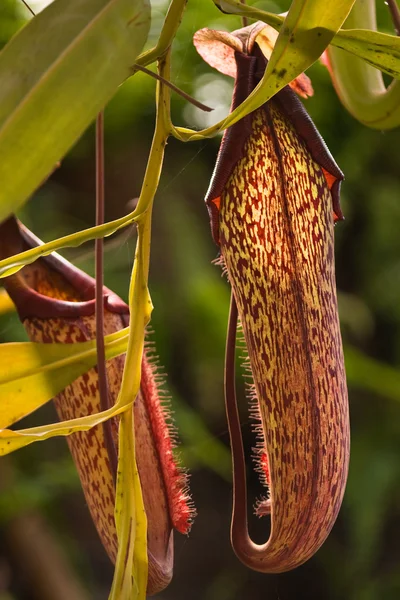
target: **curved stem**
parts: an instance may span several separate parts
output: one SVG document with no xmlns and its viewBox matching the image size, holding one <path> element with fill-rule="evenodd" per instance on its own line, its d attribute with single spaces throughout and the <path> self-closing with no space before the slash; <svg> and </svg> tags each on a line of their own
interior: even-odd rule
<svg viewBox="0 0 400 600">
<path fill-rule="evenodd" d="M 237 307 L 233 292 L 231 292 L 230 312 L 229 316 L 226 348 L 225 367 L 225 403 L 231 446 L 233 473 L 233 505 L 231 527 L 231 541 L 233 549 L 240 560 L 252 568 L 262 570 L 262 563 L 267 548 L 268 542 L 262 545 L 255 544 L 251 539 L 248 532 L 247 501 L 247 493 L 246 470 L 240 421 L 236 397 L 235 374 L 235 354 L 238 313 Z M 266 504 L 268 513 L 270 510 L 270 504 Z"/>
<path fill-rule="evenodd" d="M 148 278 L 150 253 L 152 208 L 160 177 L 166 144 L 169 133 L 168 109 L 170 100 L 170 91 L 162 81 L 169 78 L 170 56 L 168 51 L 159 64 L 159 73 L 162 79 L 157 85 L 156 103 L 157 107 L 156 125 L 149 157 L 141 192 L 136 209 L 140 215 L 137 221 L 138 234 L 137 243 L 129 290 L 130 332 L 121 388 L 117 404 L 125 405 L 120 424 L 118 470 L 116 493 L 115 518 L 118 538 L 118 551 L 115 571 L 110 600 L 118 600 L 122 597 L 130 598 L 135 585 L 138 600 L 145 600 L 148 567 L 147 562 L 147 523 L 136 460 L 135 451 L 133 402 L 140 391 L 141 367 L 144 345 L 145 330 L 153 309 L 148 287 Z M 126 591 L 126 596 L 121 596 L 121 590 Z"/>
<path fill-rule="evenodd" d="M 386 90 L 381 72 L 361 59 L 348 53 L 341 49 L 330 46 L 327 51 L 329 62 L 328 68 L 336 91 L 342 103 L 351 114 L 358 120 L 369 127 L 377 129 L 390 129 L 400 125 L 400 81 L 394 80 Z M 376 31 L 377 27 L 375 4 L 374 0 L 357 0 L 345 24 L 346 28 L 353 29 L 360 28 Z"/>
<path fill-rule="evenodd" d="M 172 0 L 167 12 L 163 26 L 157 43 L 155 47 L 143 53 L 136 58 L 136 63 L 141 66 L 146 66 L 160 59 L 168 50 L 175 36 L 180 25 L 185 8 L 186 8 L 187 0 Z"/>
<path fill-rule="evenodd" d="M 225 405 L 231 444 L 233 475 L 233 508 L 231 530 L 232 544 L 234 545 L 233 538 L 247 533 L 247 506 L 246 473 L 242 436 L 236 397 L 235 372 L 235 354 L 238 314 L 237 307 L 233 292 L 231 292 L 230 310 L 228 324 L 225 361 Z"/>
</svg>

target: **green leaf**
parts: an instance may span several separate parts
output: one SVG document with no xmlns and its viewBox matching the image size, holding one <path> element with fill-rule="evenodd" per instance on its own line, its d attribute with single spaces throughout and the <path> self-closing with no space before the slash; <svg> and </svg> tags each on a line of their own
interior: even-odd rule
<svg viewBox="0 0 400 600">
<path fill-rule="evenodd" d="M 369 64 L 395 78 L 400 78 L 400 37 L 390 35 L 375 31 L 360 29 L 341 29 L 332 41 L 333 46 L 347 51 L 364 60 Z"/>
<path fill-rule="evenodd" d="M 327 53 L 329 58 L 329 70 L 337 93 L 342 103 L 355 118 L 367 126 L 380 130 L 394 128 L 400 126 L 400 80 L 394 80 L 387 89 L 380 71 L 375 66 L 397 77 L 400 71 L 400 39 L 376 32 L 377 23 L 374 4 L 356 2 L 345 24 L 350 29 L 341 31 L 341 35 L 336 37 Z"/>
<path fill-rule="evenodd" d="M 149 0 L 56 0 L 24 27 L 0 53 L 0 221 L 19 208 L 49 174 L 56 164 L 83 132 L 116 91 L 117 87 L 131 74 L 131 68 L 146 40 L 150 21 Z"/>
<path fill-rule="evenodd" d="M 119 451 L 115 511 L 115 520 L 118 533 L 118 551 L 113 582 L 109 600 L 145 600 L 147 584 L 148 570 L 147 547 L 147 521 L 135 456 L 133 410 L 127 410 L 121 416 L 119 435 Z"/>
<path fill-rule="evenodd" d="M 119 442 L 118 472 L 116 492 L 115 518 L 118 540 L 118 550 L 112 587 L 109 600 L 145 600 L 148 574 L 147 549 L 147 524 L 140 481 L 136 463 L 134 433 L 134 412 L 127 410 L 121 416 Z M 131 277 L 129 294 L 130 320 L 130 332 L 121 386 L 117 402 L 125 406 L 132 406 L 140 388 L 142 359 L 144 344 L 145 327 L 150 320 L 152 305 L 147 285 L 150 242 L 150 227 L 148 223 L 144 225 L 139 225 L 137 247 Z M 148 181 L 150 177 L 155 181 L 148 167 L 143 185 L 152 195 Z M 162 152 L 154 160 L 161 164 Z M 160 126 L 158 120 L 155 137 Z"/>
<path fill-rule="evenodd" d="M 102 237 L 106 237 L 114 233 L 121 228 L 131 224 L 139 217 L 135 211 L 127 215 L 118 219 L 73 233 L 40 245 L 2 260 L 0 260 L 0 278 L 6 277 L 15 274 L 24 266 L 32 263 L 39 258 L 50 254 L 53 252 L 62 248 L 79 246 L 85 242 Z"/>
<path fill-rule="evenodd" d="M 252 6 L 248 6 L 239 0 L 213 0 L 214 4 L 223 12 L 230 14 L 234 14 L 256 20 L 260 20 L 279 30 L 284 20 L 284 16 L 262 10 Z"/>
<path fill-rule="evenodd" d="M 0 345 L 0 429 L 5 428 L 37 409 L 55 396 L 74 380 L 97 364 L 96 342 L 94 340 L 72 344 L 56 344 L 26 342 L 18 343 L 6 343 Z M 106 351 L 106 357 L 111 358 L 125 352 L 128 334 L 126 329 L 109 335 L 105 337 Z"/>
<path fill-rule="evenodd" d="M 334 2 L 326 2 L 326 0 L 293 0 L 286 18 L 280 28 L 278 37 L 262 80 L 244 102 L 224 119 L 211 127 L 199 132 L 195 132 L 178 127 L 174 129 L 174 135 L 183 141 L 189 141 L 211 137 L 236 122 L 268 101 L 280 90 L 313 64 L 328 46 L 348 15 L 355 0 L 338 0 Z M 240 3 L 234 0 L 219 1 L 215 3 L 223 7 L 234 8 L 235 12 L 240 12 Z M 266 13 L 265 22 L 277 27 L 276 17 L 271 21 L 270 14 Z M 255 11 L 242 10 L 242 14 L 257 13 Z M 264 15 L 262 10 L 257 12 L 262 20 Z"/>
<path fill-rule="evenodd" d="M 386 34 L 374 30 L 374 26 L 368 22 L 369 7 L 355 5 L 358 11 L 362 11 L 365 23 L 356 21 L 351 14 L 345 24 L 349 29 L 339 29 L 331 41 L 331 45 L 351 53 L 378 69 L 396 78 L 400 78 L 400 37 Z M 284 17 L 242 4 L 237 0 L 214 0 L 215 4 L 230 13 L 236 14 L 263 21 L 279 31 L 282 26 Z M 352 24 L 349 26 L 350 20 Z"/>
<path fill-rule="evenodd" d="M 338 0 L 334 2 L 328 2 L 324 0 L 294 0 L 291 5 L 278 37 L 266 70 L 261 87 L 265 95 L 269 97 L 284 87 L 313 64 L 320 56 L 332 40 L 351 10 L 354 0 Z"/>
</svg>

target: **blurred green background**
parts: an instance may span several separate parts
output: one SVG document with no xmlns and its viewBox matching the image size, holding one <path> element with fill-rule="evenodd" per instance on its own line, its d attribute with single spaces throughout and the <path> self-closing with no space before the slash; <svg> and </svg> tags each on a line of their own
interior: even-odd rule
<svg viewBox="0 0 400 600">
<path fill-rule="evenodd" d="M 186 144 L 168 141 L 165 166 L 155 206 L 150 288 L 155 308 L 151 325 L 161 363 L 165 366 L 173 410 L 180 433 L 182 462 L 191 471 L 191 488 L 198 515 L 188 539 L 176 534 L 175 578 L 160 600 L 320 600 L 394 600 L 400 598 L 400 227 L 400 132 L 370 131 L 352 119 L 337 100 L 326 69 L 317 63 L 309 71 L 316 93 L 305 105 L 346 176 L 341 197 L 346 220 L 336 227 L 336 257 L 339 300 L 349 388 L 352 434 L 352 449 L 349 479 L 342 509 L 330 537 L 313 559 L 291 573 L 271 576 L 250 572 L 237 561 L 228 543 L 231 502 L 230 456 L 223 404 L 223 363 L 229 295 L 228 285 L 211 261 L 217 257 L 203 200 L 217 153 L 219 139 Z M 22 556 L 18 548 L 40 543 L 31 528 L 17 530 L 21 519 L 39 519 L 41 536 L 45 530 L 60 550 L 69 585 L 73 579 L 77 591 L 69 593 L 70 600 L 107 599 L 113 570 L 92 525 L 64 439 L 56 439 L 30 447 L 0 461 L 0 600 L 48 599 L 34 577 L 56 570 L 56 550 L 34 569 L 29 569 L 30 555 Z M 124 84 L 106 110 L 106 219 L 114 219 L 127 213 L 140 190 L 154 125 L 154 80 L 140 73 Z M 93 225 L 95 208 L 94 134 L 90 128 L 19 216 L 44 241 Z M 240 27 L 240 19 L 223 15 L 207 0 L 191 0 L 173 49 L 173 83 L 216 109 L 207 115 L 173 95 L 174 123 L 197 128 L 216 121 L 228 112 L 233 81 L 213 71 L 199 58 L 192 44 L 193 32 L 205 26 L 232 30 Z M 130 229 L 106 241 L 105 283 L 126 300 L 135 233 Z M 4 45 L 30 16 L 19 0 L 0 0 L 0 45 Z M 0 342 L 27 339 L 15 315 L 0 316 Z M 63 255 L 93 274 L 93 245 L 66 251 Z M 149 46 L 157 39 L 167 4 L 164 0 L 152 1 L 153 22 Z M 25 426 L 56 420 L 51 403 L 23 422 Z M 244 440 L 248 450 L 255 444 L 244 397 L 241 408 Z M 257 542 L 268 538 L 268 524 L 254 518 L 250 525 Z M 289 2 L 248 2 L 270 11 L 288 10 Z M 383 1 L 377 7 L 381 30 L 392 32 Z M 249 470 L 249 485 L 254 499 L 262 492 L 256 476 Z M 30 3 L 38 10 L 45 2 Z"/>
</svg>

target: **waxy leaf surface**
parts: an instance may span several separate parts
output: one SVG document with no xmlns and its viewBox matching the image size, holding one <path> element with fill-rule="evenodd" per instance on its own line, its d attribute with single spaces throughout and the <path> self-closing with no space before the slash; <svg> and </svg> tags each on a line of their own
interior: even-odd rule
<svg viewBox="0 0 400 600">
<path fill-rule="evenodd" d="M 46 256 L 57 250 L 68 247 L 74 247 L 79 246 L 85 242 L 102 237 L 106 237 L 113 234 L 119 229 L 130 224 L 135 220 L 134 213 L 130 213 L 129 215 L 101 225 L 88 228 L 48 242 L 4 259 L 0 261 L 0 278 L 6 277 L 15 274 L 24 266 L 35 262 L 38 258 Z"/>
<path fill-rule="evenodd" d="M 317 60 L 332 40 L 351 10 L 354 0 L 343 0 L 333 3 L 322 0 L 294 0 L 284 21 L 262 80 L 244 102 L 233 111 L 222 121 L 207 129 L 197 133 L 178 128 L 175 129 L 175 134 L 180 140 L 189 141 L 209 137 L 230 126 L 271 99 L 275 94 L 308 68 Z M 276 26 L 276 19 L 264 19 L 269 24 Z M 228 2 L 227 6 L 237 7 L 240 3 Z"/>
<path fill-rule="evenodd" d="M 397 37 L 379 32 L 361 29 L 356 29 L 348 30 L 342 29 L 333 41 L 333 45 L 338 48 L 345 50 L 363 59 L 372 66 L 382 71 L 395 78 L 400 79 L 400 37 Z"/>
<path fill-rule="evenodd" d="M 5 428 L 37 409 L 55 396 L 75 379 L 97 364 L 96 345 L 95 341 L 70 344 L 54 344 L 25 342 L 0 344 L 0 428 Z M 111 358 L 126 351 L 127 332 L 124 330 L 106 337 L 106 357 Z"/>
<path fill-rule="evenodd" d="M 272 54 L 267 66 L 264 80 L 262 86 L 265 94 L 271 97 L 273 92 L 281 89 L 303 72 L 316 61 L 332 40 L 351 10 L 354 0 L 341 0 L 333 3 L 322 0 L 293 0 L 287 16 L 280 31 Z"/>
<path fill-rule="evenodd" d="M 394 35 L 390 35 L 369 29 L 363 25 L 360 29 L 355 23 L 348 29 L 339 29 L 329 44 L 333 46 L 347 51 L 361 58 L 371 65 L 384 72 L 396 78 L 400 78 L 400 38 Z M 230 0 L 218 1 L 214 0 L 216 4 L 225 10 L 230 13 L 241 14 L 250 18 L 261 20 L 280 31 L 285 17 L 261 10 L 255 7 L 245 6 L 237 0 Z"/>
<path fill-rule="evenodd" d="M 0 191 L 0 221 L 19 208 L 49 174 L 57 162 L 79 137 L 116 91 L 118 86 L 129 76 L 133 65 L 146 40 L 149 27 L 150 12 L 148 0 L 56 0 L 29 22 L 9 43 L 0 54 L 0 177 L 2 183 Z"/>
<path fill-rule="evenodd" d="M 365 125 L 380 130 L 393 128 L 400 125 L 400 81 L 394 79 L 388 87 L 379 69 L 395 77 L 400 77 L 400 39 L 393 36 L 389 36 L 375 31 L 377 27 L 375 10 L 373 4 L 356 3 L 345 24 L 350 29 L 342 31 L 342 35 L 337 46 L 328 48 L 327 53 L 328 58 L 327 65 L 337 93 L 342 103 L 353 116 Z M 355 30 L 354 27 L 361 27 L 365 30 Z M 349 55 L 344 49 L 353 53 Z"/>
</svg>

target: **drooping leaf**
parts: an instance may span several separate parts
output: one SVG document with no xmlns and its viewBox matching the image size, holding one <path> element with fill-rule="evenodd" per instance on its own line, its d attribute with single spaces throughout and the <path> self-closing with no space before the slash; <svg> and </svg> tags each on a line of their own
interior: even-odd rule
<svg viewBox="0 0 400 600">
<path fill-rule="evenodd" d="M 117 88 L 130 74 L 133 63 L 145 43 L 149 27 L 149 0 L 55 0 L 16 35 L 3 50 L 0 55 L 0 177 L 2 183 L 0 191 L 0 221 L 17 210 L 50 172 L 56 163 L 69 149 L 115 92 Z M 23 172 L 23 178 L 16 175 Z"/>
<path fill-rule="evenodd" d="M 350 29 L 339 29 L 331 41 L 331 45 L 349 52 L 361 58 L 378 69 L 396 78 L 400 78 L 400 38 L 394 35 L 390 35 L 380 32 L 371 30 L 367 28 L 356 28 L 354 24 Z M 216 4 L 225 10 L 230 13 L 242 14 L 253 19 L 259 19 L 279 30 L 283 23 L 285 17 L 261 10 L 253 6 L 246 6 L 242 4 L 237 0 L 213 0 Z"/>
<path fill-rule="evenodd" d="M 374 3 L 367 4 L 356 2 L 345 24 L 350 30 L 343 30 L 337 46 L 330 46 L 327 50 L 327 61 L 325 61 L 331 76 L 337 93 L 342 103 L 352 116 L 369 127 L 381 130 L 394 128 L 400 126 L 400 82 L 397 78 L 387 86 L 378 67 L 395 77 L 400 74 L 400 48 L 399 39 L 376 32 L 377 24 Z M 362 27 L 365 31 L 354 29 L 357 27 Z M 349 52 L 344 51 L 345 47 Z"/>
<path fill-rule="evenodd" d="M 75 379 L 93 367 L 97 363 L 96 342 L 92 341 L 70 344 L 51 344 L 26 342 L 0 344 L 0 428 L 5 428 L 37 409 L 50 400 Z M 126 349 L 126 344 L 128 335 L 126 329 L 105 337 L 107 359 L 123 353 Z"/>
<path fill-rule="evenodd" d="M 329 44 L 347 17 L 355 0 L 340 0 L 334 3 L 323 0 L 294 0 L 282 25 L 273 51 L 262 79 L 247 99 L 224 120 L 201 132 L 197 133 L 180 128 L 175 129 L 174 134 L 180 139 L 187 141 L 209 137 L 233 124 L 268 101 L 280 90 L 313 64 L 320 56 Z M 226 2 L 228 8 L 240 4 L 236 2 Z M 265 21 L 274 26 L 277 24 L 267 17 Z"/>
<path fill-rule="evenodd" d="M 361 29 L 342 29 L 334 38 L 332 45 L 347 51 L 363 59 L 371 65 L 395 78 L 400 78 L 400 38 L 380 32 Z"/>
<path fill-rule="evenodd" d="M 118 552 L 112 588 L 109 600 L 145 600 L 148 569 L 147 546 L 147 524 L 140 481 L 136 464 L 135 441 L 132 435 L 134 425 L 132 412 L 125 411 L 121 418 L 119 442 L 118 473 L 116 495 L 115 518 L 118 540 Z M 129 295 L 130 321 L 130 333 L 121 387 L 118 402 L 126 406 L 133 403 L 139 389 L 141 378 L 141 362 L 144 345 L 144 337 L 145 327 L 151 316 L 152 304 L 147 285 L 149 238 L 139 230 L 136 254 L 131 276 Z"/>
<path fill-rule="evenodd" d="M 262 87 L 265 94 L 271 95 L 281 89 L 315 62 L 332 40 L 351 10 L 354 0 L 340 0 L 334 3 L 323 0 L 293 0 L 287 16 L 280 31 L 267 67 Z"/>
<path fill-rule="evenodd" d="M 0 278 L 6 277 L 15 274 L 24 266 L 32 263 L 40 257 L 47 256 L 53 252 L 66 247 L 76 247 L 88 241 L 101 237 L 106 237 L 116 232 L 117 230 L 130 224 L 135 220 L 134 213 L 130 214 L 102 225 L 89 228 L 70 234 L 35 247 L 10 257 L 0 260 Z"/>
<path fill-rule="evenodd" d="M 62 422 L 20 430 L 0 429 L 0 456 L 10 453 L 38 441 L 43 441 L 50 438 L 58 436 L 68 436 L 76 431 L 87 431 L 93 427 L 119 414 L 128 408 L 127 406 L 117 402 L 115 406 L 105 411 L 95 414 Z"/>
<path fill-rule="evenodd" d="M 145 600 L 148 569 L 146 533 L 147 529 L 147 522 L 138 472 L 135 457 L 135 449 L 133 435 L 133 411 L 125 411 L 121 417 L 119 436 L 119 462 L 115 511 L 115 518 L 119 544 L 112 589 L 108 600 Z"/>
</svg>

